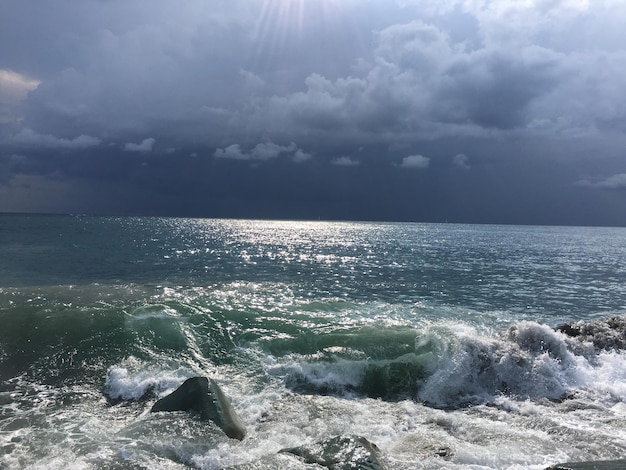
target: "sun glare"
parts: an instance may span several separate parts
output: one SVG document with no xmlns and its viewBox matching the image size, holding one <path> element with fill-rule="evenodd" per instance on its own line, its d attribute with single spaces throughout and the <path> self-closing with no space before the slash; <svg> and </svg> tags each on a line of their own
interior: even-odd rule
<svg viewBox="0 0 626 470">
<path fill-rule="evenodd" d="M 343 12 L 342 3 L 338 0 L 264 0 L 262 11 L 257 21 L 254 35 L 257 45 L 257 56 L 267 52 L 278 54 L 287 49 L 296 46 L 304 40 L 307 34 L 313 34 L 321 38 L 336 31 L 345 19 Z"/>
</svg>

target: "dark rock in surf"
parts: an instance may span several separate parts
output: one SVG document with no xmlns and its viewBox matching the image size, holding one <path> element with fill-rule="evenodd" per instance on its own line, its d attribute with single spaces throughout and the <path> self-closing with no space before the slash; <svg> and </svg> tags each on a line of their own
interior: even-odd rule
<svg viewBox="0 0 626 470">
<path fill-rule="evenodd" d="M 626 349 L 626 316 L 613 316 L 589 322 L 564 323 L 557 326 L 556 330 L 570 337 L 575 338 L 579 341 L 592 343 L 597 350 L 609 350 L 613 349 L 620 350 Z"/>
<path fill-rule="evenodd" d="M 246 436 L 246 430 L 222 390 L 214 380 L 203 377 L 193 377 L 188 379 L 172 393 L 157 401 L 151 408 L 150 412 L 171 411 L 189 411 L 199 413 L 200 419 L 212 421 L 220 427 L 228 437 L 241 440 Z"/>
<path fill-rule="evenodd" d="M 388 468 L 384 462 L 382 454 L 376 445 L 361 436 L 352 435 L 350 436 L 338 436 L 318 443 L 280 450 L 281 453 L 287 453 L 295 455 L 301 458 L 306 464 L 316 464 L 332 470 L 385 470 Z"/>
<path fill-rule="evenodd" d="M 622 470 L 626 469 L 626 460 L 606 460 L 604 461 L 596 461 L 578 462 L 562 463 L 546 468 L 546 470 Z"/>
<path fill-rule="evenodd" d="M 582 334 L 581 327 L 580 325 L 563 323 L 564 324 L 561 324 L 556 327 L 556 331 L 559 331 L 570 337 L 577 337 L 581 335 Z"/>
</svg>

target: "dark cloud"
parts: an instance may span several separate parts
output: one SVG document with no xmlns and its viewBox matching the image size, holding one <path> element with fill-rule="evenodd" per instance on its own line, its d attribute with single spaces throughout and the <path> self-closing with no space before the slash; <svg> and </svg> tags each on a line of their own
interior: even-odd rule
<svg viewBox="0 0 626 470">
<path fill-rule="evenodd" d="M 527 107 L 532 101 L 549 92 L 556 86 L 557 80 L 556 70 L 558 62 L 553 58 L 541 53 L 534 54 L 532 50 L 528 57 L 507 57 L 499 51 L 482 51 L 457 58 L 446 70 L 442 80 L 444 84 L 436 93 L 437 103 L 441 110 L 439 114 L 443 120 L 461 123 L 470 122 L 480 127 L 505 129 L 523 126 L 528 123 Z"/>
</svg>

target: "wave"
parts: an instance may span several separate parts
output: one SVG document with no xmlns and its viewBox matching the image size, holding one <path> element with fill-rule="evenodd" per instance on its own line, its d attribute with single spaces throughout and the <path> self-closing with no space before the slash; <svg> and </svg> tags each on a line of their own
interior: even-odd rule
<svg viewBox="0 0 626 470">
<path fill-rule="evenodd" d="M 286 352 L 278 357 L 270 355 L 266 365 L 269 374 L 282 378 L 286 386 L 297 393 L 338 395 L 347 397 L 364 396 L 391 401 L 412 399 L 437 408 L 457 408 L 473 404 L 494 402 L 498 397 L 507 396 L 519 399 L 539 399 L 560 400 L 582 390 L 591 389 L 626 399 L 626 387 L 619 386 L 626 380 L 626 362 L 622 352 L 623 343 L 617 340 L 624 337 L 626 317 L 612 317 L 591 322 L 573 324 L 578 334 L 566 334 L 564 326 L 554 329 L 547 325 L 529 321 L 522 321 L 499 333 L 482 332 L 465 324 L 431 323 L 418 330 L 391 328 L 369 328 L 320 336 L 316 339 L 306 336 L 269 345 L 270 352 Z"/>
<path fill-rule="evenodd" d="M 161 395 L 166 391 L 172 391 L 186 379 L 194 375 L 194 371 L 183 367 L 165 370 L 154 367 L 147 367 L 135 358 L 131 357 L 119 365 L 112 366 L 108 369 L 103 390 L 106 397 L 112 402 L 123 401 L 137 401 Z"/>
<path fill-rule="evenodd" d="M 170 358 L 186 363 L 209 366 L 214 363 L 229 363 L 235 361 L 233 351 L 236 347 L 227 328 L 227 322 L 219 312 L 214 317 L 196 305 L 177 300 L 145 299 L 142 292 L 137 299 L 107 302 L 99 298 L 84 306 L 79 301 L 97 287 L 78 288 L 60 286 L 49 289 L 21 289 L 3 296 L 5 292 L 0 290 L 0 381 L 23 375 L 33 382 L 57 386 L 70 386 L 87 383 L 98 386 L 109 366 L 133 356 L 141 360 L 163 362 Z M 78 291 L 75 301 L 70 297 L 74 290 Z"/>
</svg>

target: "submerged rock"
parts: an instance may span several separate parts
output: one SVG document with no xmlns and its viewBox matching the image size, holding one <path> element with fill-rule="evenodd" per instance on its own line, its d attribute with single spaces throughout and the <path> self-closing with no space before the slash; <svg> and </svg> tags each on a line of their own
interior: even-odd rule
<svg viewBox="0 0 626 470">
<path fill-rule="evenodd" d="M 608 460 L 606 461 L 596 461 L 578 462 L 562 463 L 547 468 L 546 470 L 622 470 L 626 469 L 626 460 Z"/>
<path fill-rule="evenodd" d="M 287 453 L 295 455 L 303 459 L 306 464 L 317 464 L 332 470 L 386 470 L 387 468 L 383 460 L 382 454 L 376 445 L 361 436 L 352 435 L 350 436 L 338 436 L 318 443 L 280 450 L 281 453 Z"/>
</svg>

